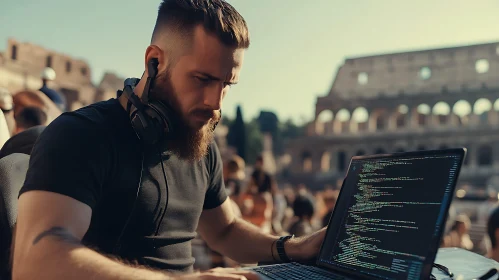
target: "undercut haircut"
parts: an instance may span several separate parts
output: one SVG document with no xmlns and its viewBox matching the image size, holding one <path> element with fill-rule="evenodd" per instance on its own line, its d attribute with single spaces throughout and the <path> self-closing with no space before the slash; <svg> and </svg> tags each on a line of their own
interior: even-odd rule
<svg viewBox="0 0 499 280">
<path fill-rule="evenodd" d="M 202 25 L 208 33 L 212 33 L 224 44 L 230 47 L 248 49 L 250 44 L 249 33 L 246 22 L 233 6 L 223 0 L 163 0 L 159 7 L 157 18 L 152 37 L 151 42 L 152 43 L 161 38 L 164 33 L 168 36 L 181 36 L 175 38 L 182 38 L 192 40 L 194 33 L 194 28 L 199 25 Z"/>
</svg>

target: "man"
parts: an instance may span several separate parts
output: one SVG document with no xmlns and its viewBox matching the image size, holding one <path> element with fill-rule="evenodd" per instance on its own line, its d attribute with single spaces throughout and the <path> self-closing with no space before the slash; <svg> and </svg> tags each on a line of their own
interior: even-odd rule
<svg viewBox="0 0 499 280">
<path fill-rule="evenodd" d="M 487 231 L 490 242 L 491 247 L 487 253 L 487 257 L 499 262 L 499 207 L 496 207 L 491 213 L 488 219 L 487 226 Z"/>
<path fill-rule="evenodd" d="M 51 68 L 50 67 L 46 67 L 42 72 L 41 76 L 42 82 L 42 87 L 38 90 L 40 91 L 46 95 L 52 102 L 54 102 L 61 111 L 64 112 L 66 111 L 66 101 L 63 95 L 52 89 L 48 86 L 48 82 L 51 81 L 55 80 L 56 76 L 56 75 L 55 71 Z"/>
<path fill-rule="evenodd" d="M 170 105 L 181 126 L 166 137 L 168 150 L 157 153 L 158 147 L 143 147 L 131 125 L 127 109 L 128 102 L 125 95 L 72 112 L 64 114 L 50 124 L 41 135 L 31 155 L 30 165 L 24 187 L 20 192 L 13 258 L 13 279 L 256 279 L 254 274 L 231 269 L 218 269 L 192 275 L 191 241 L 197 231 L 210 247 L 232 259 L 244 263 L 280 260 L 276 246 L 278 237 L 262 233 L 255 227 L 234 217 L 230 202 L 224 190 L 221 157 L 217 147 L 213 141 L 213 130 L 220 117 L 221 104 L 231 85 L 237 83 L 245 49 L 249 46 L 248 31 L 244 19 L 232 6 L 221 0 L 164 0 L 160 6 L 151 44 L 145 51 L 145 65 L 155 57 L 158 61 L 158 73 L 150 98 Z M 303 260 L 314 258 L 318 254 L 325 230 L 301 239 L 292 238 L 284 243 L 285 252 L 292 260 Z M 149 72 L 146 66 L 146 71 L 133 91 L 141 97 Z"/>
<path fill-rule="evenodd" d="M 14 153 L 19 153 L 30 154 L 34 144 L 44 129 L 47 122 L 47 114 L 40 108 L 35 106 L 30 108 L 29 106 L 24 108 L 15 115 L 16 127 L 16 133 L 9 139 L 8 139 L 0 150 L 0 159 Z"/>
<path fill-rule="evenodd" d="M 62 114 L 62 111 L 58 108 L 56 104 L 49 99 L 46 95 L 39 91 L 25 90 L 17 92 L 13 95 L 14 109 L 13 115 L 16 115 L 20 112 L 27 107 L 37 107 L 43 110 L 47 115 L 47 122 L 49 123 L 55 119 Z"/>
</svg>

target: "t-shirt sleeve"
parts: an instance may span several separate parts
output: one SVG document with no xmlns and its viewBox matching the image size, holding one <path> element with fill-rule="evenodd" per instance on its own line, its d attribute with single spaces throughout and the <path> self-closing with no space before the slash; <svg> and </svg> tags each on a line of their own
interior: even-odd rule
<svg viewBox="0 0 499 280">
<path fill-rule="evenodd" d="M 19 195 L 32 190 L 43 190 L 57 193 L 71 197 L 88 205 L 93 209 L 102 194 L 102 189 L 106 176 L 110 172 L 109 149 L 105 143 L 105 133 L 94 123 L 84 118 L 69 114 L 65 114 L 60 116 L 47 127 L 39 137 L 31 153 L 29 166 L 24 184 Z"/>
<path fill-rule="evenodd" d="M 209 166 L 210 176 L 209 185 L 206 194 L 203 209 L 212 209 L 217 207 L 221 205 L 227 198 L 227 194 L 225 188 L 223 177 L 223 165 L 221 156 L 218 147 L 214 141 L 210 146 L 209 157 L 208 162 Z"/>
</svg>

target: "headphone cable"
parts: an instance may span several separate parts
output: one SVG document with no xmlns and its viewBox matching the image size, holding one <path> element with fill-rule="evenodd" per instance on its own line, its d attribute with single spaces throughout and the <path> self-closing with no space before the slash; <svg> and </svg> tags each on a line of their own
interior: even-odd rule
<svg viewBox="0 0 499 280">
<path fill-rule="evenodd" d="M 169 198 L 169 189 L 168 185 L 167 178 L 164 166 L 163 161 L 162 155 L 160 151 L 157 151 L 160 153 L 158 153 L 160 161 L 164 179 L 166 190 L 166 200 L 165 207 L 160 220 L 157 227 L 155 234 L 157 236 L 163 220 L 168 206 Z"/>
</svg>

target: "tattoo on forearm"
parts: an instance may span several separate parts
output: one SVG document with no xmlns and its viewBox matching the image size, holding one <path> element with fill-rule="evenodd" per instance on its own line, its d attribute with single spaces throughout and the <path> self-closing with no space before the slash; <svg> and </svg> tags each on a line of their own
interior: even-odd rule
<svg viewBox="0 0 499 280">
<path fill-rule="evenodd" d="M 62 241 L 68 242 L 74 244 L 81 244 L 80 240 L 69 232 L 67 229 L 60 227 L 52 227 L 52 228 L 45 231 L 41 233 L 34 239 L 33 244 L 34 245 L 35 245 L 44 238 L 47 237 L 52 236 L 57 238 Z"/>
</svg>

